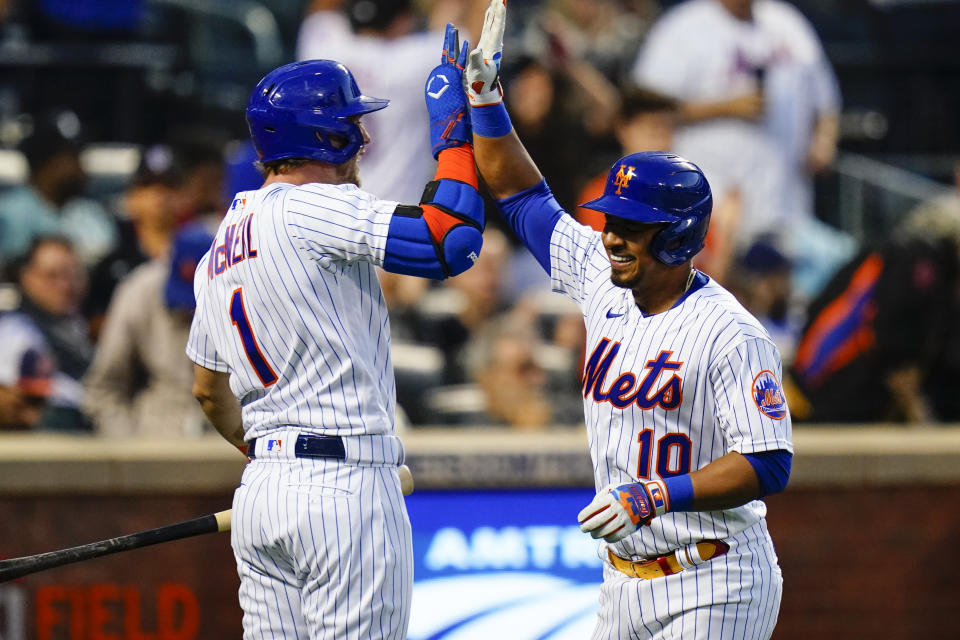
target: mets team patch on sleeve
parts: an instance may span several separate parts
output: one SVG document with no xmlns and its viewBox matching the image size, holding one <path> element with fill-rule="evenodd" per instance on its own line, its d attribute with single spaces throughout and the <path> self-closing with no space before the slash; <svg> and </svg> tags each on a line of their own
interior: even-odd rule
<svg viewBox="0 0 960 640">
<path fill-rule="evenodd" d="M 785 397 L 779 382 L 771 370 L 762 370 L 754 379 L 752 385 L 752 394 L 755 404 L 764 415 L 776 420 L 783 419 L 787 414 L 787 406 Z"/>
</svg>

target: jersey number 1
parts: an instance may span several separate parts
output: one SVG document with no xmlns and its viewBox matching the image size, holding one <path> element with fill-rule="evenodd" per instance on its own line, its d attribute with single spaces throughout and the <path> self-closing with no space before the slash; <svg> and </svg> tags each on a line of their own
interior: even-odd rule
<svg viewBox="0 0 960 640">
<path fill-rule="evenodd" d="M 686 435 L 677 433 L 664 435 L 658 442 L 656 449 L 656 472 L 662 478 L 685 474 L 690 472 L 692 443 Z M 638 434 L 637 439 L 640 445 L 637 472 L 638 479 L 649 479 L 651 470 L 651 458 L 653 450 L 653 429 L 645 429 Z"/>
<path fill-rule="evenodd" d="M 264 357 L 253 334 L 252 329 L 246 314 L 242 294 L 242 288 L 236 288 L 232 294 L 230 304 L 230 317 L 240 336 L 245 353 L 249 361 L 264 387 L 270 386 L 277 381 L 277 377 L 273 370 Z"/>
</svg>

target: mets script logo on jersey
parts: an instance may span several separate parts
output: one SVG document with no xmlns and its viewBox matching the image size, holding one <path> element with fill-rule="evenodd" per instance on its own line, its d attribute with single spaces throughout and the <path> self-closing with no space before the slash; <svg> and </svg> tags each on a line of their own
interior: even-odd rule
<svg viewBox="0 0 960 640">
<path fill-rule="evenodd" d="M 684 362 L 670 360 L 673 351 L 660 351 L 655 359 L 647 361 L 644 367 L 646 372 L 638 382 L 638 376 L 632 372 L 625 372 L 615 379 L 604 392 L 603 390 L 610 367 L 621 346 L 619 342 L 613 343 L 607 338 L 602 338 L 590 356 L 585 366 L 582 382 L 584 398 L 591 396 L 597 402 L 609 402 L 617 408 L 624 409 L 635 403 L 640 409 L 651 409 L 657 406 L 669 410 L 678 408 L 682 401 L 682 379 L 675 373 L 654 391 L 653 388 L 663 372 L 680 370 Z"/>
<path fill-rule="evenodd" d="M 621 189 L 629 186 L 629 181 L 637 175 L 634 172 L 635 167 L 629 166 L 627 167 L 625 172 L 625 165 L 621 163 L 619 170 L 615 176 L 616 194 L 621 194 Z"/>
<path fill-rule="evenodd" d="M 752 395 L 757 406 L 763 414 L 773 419 L 779 420 L 784 418 L 788 411 L 785 397 L 776 376 L 770 370 L 762 370 L 754 379 L 752 385 Z"/>
</svg>

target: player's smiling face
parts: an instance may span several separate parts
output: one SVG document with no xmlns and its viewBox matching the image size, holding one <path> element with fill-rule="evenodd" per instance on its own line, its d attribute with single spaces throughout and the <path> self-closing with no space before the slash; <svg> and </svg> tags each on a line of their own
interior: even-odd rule
<svg viewBox="0 0 960 640">
<path fill-rule="evenodd" d="M 658 263 L 649 252 L 650 240 L 664 226 L 660 224 L 645 224 L 607 214 L 602 240 L 611 264 L 611 281 L 616 286 L 633 289 L 643 284 L 647 279 L 656 274 Z"/>
</svg>

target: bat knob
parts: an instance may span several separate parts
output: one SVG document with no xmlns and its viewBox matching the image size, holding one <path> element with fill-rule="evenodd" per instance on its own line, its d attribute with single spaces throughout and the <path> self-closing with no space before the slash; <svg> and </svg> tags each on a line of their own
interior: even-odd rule
<svg viewBox="0 0 960 640">
<path fill-rule="evenodd" d="M 400 465 L 398 469 L 398 473 L 400 480 L 402 494 L 405 496 L 410 495 L 414 490 L 414 480 L 410 468 L 406 465 Z"/>
</svg>

